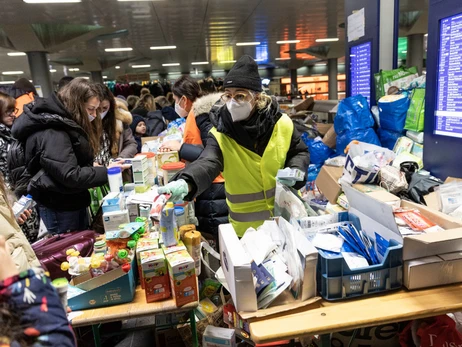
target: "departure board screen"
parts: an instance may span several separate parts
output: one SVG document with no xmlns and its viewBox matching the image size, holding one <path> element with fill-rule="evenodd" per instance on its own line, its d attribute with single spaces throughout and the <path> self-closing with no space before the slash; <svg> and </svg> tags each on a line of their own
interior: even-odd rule
<svg viewBox="0 0 462 347">
<path fill-rule="evenodd" d="M 350 47 L 350 84 L 351 96 L 354 96 L 360 94 L 366 98 L 367 98 L 369 105 L 370 103 L 371 89 L 371 51 L 372 45 L 370 41 L 365 43 L 361 44 Z"/>
<path fill-rule="evenodd" d="M 460 14 L 442 19 L 440 22 L 439 52 L 437 78 L 437 95 L 435 115 L 435 134 L 440 135 L 462 138 L 462 12 Z"/>
</svg>

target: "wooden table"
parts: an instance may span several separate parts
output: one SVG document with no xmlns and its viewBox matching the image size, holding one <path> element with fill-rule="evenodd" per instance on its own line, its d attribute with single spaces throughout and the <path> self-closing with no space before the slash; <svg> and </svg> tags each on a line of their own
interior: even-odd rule
<svg viewBox="0 0 462 347">
<path fill-rule="evenodd" d="M 82 315 L 75 317 L 71 323 L 73 327 L 92 326 L 96 346 L 100 346 L 99 324 L 100 324 L 136 318 L 140 318 L 157 314 L 171 313 L 189 311 L 190 315 L 191 327 L 193 335 L 193 342 L 197 345 L 197 338 L 194 315 L 194 308 L 198 307 L 198 302 L 185 305 L 181 307 L 177 307 L 174 300 L 170 299 L 152 303 L 146 303 L 145 292 L 138 286 L 136 289 L 135 297 L 133 301 L 129 303 L 107 307 L 84 310 Z"/>
<path fill-rule="evenodd" d="M 252 340 L 258 343 L 264 343 L 292 339 L 303 336 L 324 335 L 334 332 L 362 328 L 366 327 L 428 317 L 453 312 L 462 311 L 462 284 L 412 291 L 403 290 L 391 293 L 332 303 L 325 301 L 320 301 L 320 307 L 293 314 L 257 321 L 249 323 Z M 325 337 L 322 342 L 329 346 Z"/>
</svg>

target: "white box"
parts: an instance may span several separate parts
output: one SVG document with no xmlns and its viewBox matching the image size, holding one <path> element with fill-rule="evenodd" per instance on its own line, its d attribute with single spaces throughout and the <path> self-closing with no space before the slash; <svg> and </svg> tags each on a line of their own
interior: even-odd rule
<svg viewBox="0 0 462 347">
<path fill-rule="evenodd" d="M 146 155 L 137 155 L 136 157 L 132 158 L 124 159 L 126 165 L 127 164 L 131 164 L 132 166 L 132 172 L 141 172 L 147 169 L 149 170 L 149 166 Z"/>
<path fill-rule="evenodd" d="M 118 230 L 120 225 L 122 224 L 126 224 L 130 222 L 128 211 L 129 210 L 121 210 L 123 211 L 118 211 L 108 212 L 103 214 L 103 219 L 104 227 L 105 231 L 116 231 Z"/>
<path fill-rule="evenodd" d="M 235 337 L 235 329 L 231 329 L 215 327 L 210 325 L 208 325 L 203 335 L 203 339 L 202 346 L 205 347 L 232 347 L 236 346 Z"/>
</svg>

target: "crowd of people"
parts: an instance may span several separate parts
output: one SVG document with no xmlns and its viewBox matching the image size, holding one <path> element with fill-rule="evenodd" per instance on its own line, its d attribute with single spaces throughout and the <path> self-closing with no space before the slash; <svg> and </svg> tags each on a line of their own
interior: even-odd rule
<svg viewBox="0 0 462 347">
<path fill-rule="evenodd" d="M 263 93 L 257 64 L 250 56 L 243 56 L 235 65 L 224 81 L 225 89 L 219 89 L 212 79 L 197 81 L 189 76 L 183 76 L 173 83 L 168 92 L 160 93 L 159 86 L 139 89 L 139 95 L 114 95 L 115 86 L 94 83 L 82 78 L 65 77 L 59 83 L 57 91 L 47 98 L 40 98 L 29 81 L 18 81 L 14 86 L 0 89 L 0 205 L 0 299 L 0 346 L 33 341 L 40 345 L 40 339 L 45 339 L 53 345 L 75 346 L 72 330 L 67 323 L 64 310 L 57 311 L 59 300 L 42 270 L 31 270 L 40 264 L 30 244 L 38 238 L 40 220 L 49 235 L 55 235 L 89 228 L 88 208 L 91 202 L 89 189 L 108 184 L 107 168 L 118 167 L 123 171 L 129 168 L 122 159 L 131 158 L 141 151 L 141 138 L 145 136 L 157 136 L 167 129 L 169 123 L 179 118 L 185 118 L 183 141 L 165 141 L 159 151 L 178 151 L 181 160 L 187 163 L 186 168 L 158 192 L 169 192 L 175 200 L 196 200 L 195 210 L 199 225 L 197 229 L 217 238 L 219 225 L 231 221 L 240 237 L 249 226 L 257 227 L 274 206 L 275 175 L 278 169 L 289 167 L 305 171 L 309 163 L 309 153 L 289 118 L 281 113 L 277 101 Z M 13 214 L 11 207 L 15 200 L 29 193 L 38 206 L 17 216 Z M 18 302 L 28 289 L 34 292 L 26 307 Z"/>
</svg>

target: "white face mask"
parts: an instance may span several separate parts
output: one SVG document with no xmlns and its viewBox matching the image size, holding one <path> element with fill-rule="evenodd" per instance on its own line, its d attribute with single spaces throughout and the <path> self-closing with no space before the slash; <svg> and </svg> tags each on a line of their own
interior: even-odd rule
<svg viewBox="0 0 462 347">
<path fill-rule="evenodd" d="M 100 114 L 101 118 L 101 119 L 105 119 L 104 118 L 107 114 L 109 110 L 109 109 L 105 111 Z"/>
<path fill-rule="evenodd" d="M 90 114 L 88 114 L 88 118 L 91 123 L 96 117 Z"/>
<path fill-rule="evenodd" d="M 250 116 L 252 110 L 252 106 L 250 102 L 249 101 L 245 101 L 241 103 L 239 103 L 233 99 L 232 99 L 226 103 L 228 109 L 231 115 L 233 122 L 237 122 L 245 120 Z"/>
<path fill-rule="evenodd" d="M 179 102 L 182 100 L 180 99 L 178 103 L 175 103 L 175 112 L 182 118 L 186 118 L 188 116 L 188 112 L 179 105 Z"/>
</svg>

